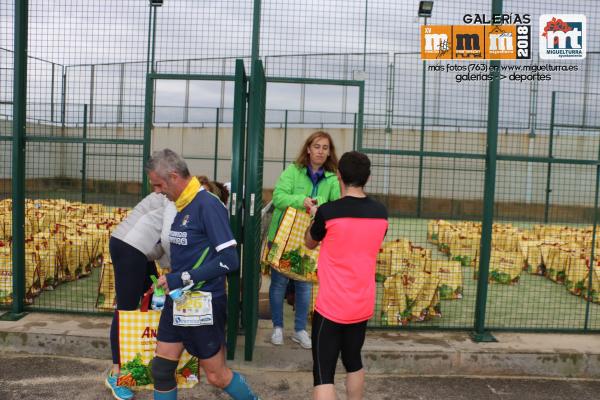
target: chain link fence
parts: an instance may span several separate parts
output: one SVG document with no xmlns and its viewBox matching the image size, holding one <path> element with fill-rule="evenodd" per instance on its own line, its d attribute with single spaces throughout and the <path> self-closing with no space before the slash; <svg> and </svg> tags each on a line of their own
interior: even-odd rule
<svg viewBox="0 0 600 400">
<path fill-rule="evenodd" d="M 266 203 L 280 170 L 293 159 L 305 137 L 317 128 L 329 130 L 341 152 L 354 148 L 366 152 L 373 162 L 373 175 L 366 190 L 387 205 L 392 221 L 378 264 L 378 297 L 372 327 L 470 330 L 478 317 L 489 329 L 598 330 L 598 290 L 596 241 L 600 119 L 597 83 L 600 76 L 600 36 L 590 26 L 600 15 L 597 2 L 502 1 L 504 14 L 531 15 L 531 60 L 502 60 L 499 97 L 490 104 L 490 82 L 464 78 L 465 72 L 449 71 L 448 66 L 489 65 L 483 61 L 421 60 L 421 25 L 463 25 L 465 14 L 492 15 L 492 0 L 435 1 L 432 16 L 424 20 L 417 15 L 418 1 L 359 0 L 306 1 L 301 4 L 280 0 L 247 2 L 229 1 L 202 3 L 190 0 L 167 0 L 158 8 L 146 1 L 28 1 L 26 137 L 25 170 L 13 171 L 13 105 L 15 17 L 14 1 L 0 0 L 0 183 L 2 242 L 11 244 L 12 178 L 23 176 L 28 213 L 24 241 L 46 252 L 25 251 L 31 267 L 25 267 L 26 300 L 30 308 L 93 312 L 110 310 L 110 268 L 103 269 L 103 236 L 141 196 L 146 74 L 151 70 L 164 74 L 234 75 L 236 58 L 250 66 L 252 56 L 262 59 L 267 79 L 263 183 Z M 156 81 L 152 103 L 152 148 L 170 146 L 184 154 L 195 172 L 224 181 L 230 180 L 233 90 L 231 81 L 182 80 Z M 587 55 L 584 60 L 550 61 L 539 58 L 540 14 L 586 14 Z M 493 228 L 488 265 L 480 266 L 482 230 L 485 226 L 486 170 L 492 161 L 487 153 L 490 134 L 498 140 L 493 190 Z M 89 242 L 71 244 L 77 255 L 68 256 L 60 245 L 65 237 L 80 236 L 94 224 L 104 227 L 103 234 L 88 231 Z M 364 99 L 354 87 L 310 84 L 306 79 L 364 80 Z M 479 268 L 490 269 L 482 311 L 477 312 Z M 2 271 L 13 271 L 6 244 L 0 258 Z M 2 284 L 0 302 L 11 303 L 12 284 Z M 488 134 L 490 109 L 498 111 L 498 122 Z M 572 68 L 566 71 L 537 69 L 546 65 Z M 274 77 L 298 81 L 290 83 L 268 81 Z M 538 73 L 550 79 L 531 78 Z"/>
</svg>

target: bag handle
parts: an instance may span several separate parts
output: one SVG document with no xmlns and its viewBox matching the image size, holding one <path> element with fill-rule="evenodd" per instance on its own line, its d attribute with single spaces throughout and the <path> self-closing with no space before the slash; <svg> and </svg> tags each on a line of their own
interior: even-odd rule
<svg viewBox="0 0 600 400">
<path fill-rule="evenodd" d="M 154 293 L 154 289 L 153 284 L 143 295 L 140 307 L 140 311 L 143 312 L 148 312 L 151 298 L 153 293 Z"/>
<path fill-rule="evenodd" d="M 293 212 L 294 214 L 294 218 L 292 221 L 292 226 L 294 224 L 298 210 L 290 206 L 287 206 L 282 216 L 277 229 L 276 232 L 275 236 L 273 238 L 273 242 L 275 242 L 275 240 L 280 232 L 281 227 L 282 223 L 286 216 L 289 212 Z M 283 246 L 284 250 L 286 245 L 287 247 L 287 243 L 289 240 L 289 235 L 288 235 Z M 274 263 L 270 262 L 267 263 L 271 265 L 272 266 L 274 266 Z M 270 248 L 268 253 L 267 251 L 267 258 L 270 251 Z M 277 266 L 279 265 L 277 261 Z"/>
<path fill-rule="evenodd" d="M 285 217 L 290 210 L 294 213 L 298 211 L 294 208 L 290 206 L 287 206 L 285 210 L 281 217 L 274 237 L 273 238 L 273 242 L 274 242 L 276 237 L 280 230 L 281 226 L 282 223 Z M 295 220 L 295 215 L 294 218 Z"/>
</svg>

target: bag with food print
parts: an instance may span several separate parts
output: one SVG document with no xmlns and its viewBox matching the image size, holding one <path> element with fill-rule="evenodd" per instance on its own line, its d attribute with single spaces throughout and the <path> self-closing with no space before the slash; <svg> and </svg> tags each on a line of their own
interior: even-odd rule
<svg viewBox="0 0 600 400">
<path fill-rule="evenodd" d="M 114 272 L 112 261 L 110 256 L 104 260 L 100 275 L 100 282 L 98 288 L 96 303 L 96 308 L 107 311 L 111 311 L 115 309 L 116 303 L 116 294 Z"/>
<path fill-rule="evenodd" d="M 9 244 L 0 240 L 0 305 L 11 304 L 12 302 L 13 283 L 12 279 L 13 273 L 11 248 Z"/>
<path fill-rule="evenodd" d="M 117 311 L 118 323 L 119 348 L 121 375 L 117 381 L 117 385 L 135 388 L 153 389 L 151 371 L 149 363 L 154 357 L 156 345 L 156 339 L 161 312 L 148 309 L 153 292 L 152 287 L 144 296 L 139 310 L 129 311 Z M 198 383 L 199 371 L 198 359 L 184 350 L 180 358 L 176 373 L 176 379 L 179 388 L 189 388 Z"/>
<path fill-rule="evenodd" d="M 269 265 L 287 277 L 295 280 L 317 282 L 316 270 L 319 251 L 319 247 L 312 250 L 308 249 L 304 244 L 304 237 L 306 230 L 310 224 L 310 216 L 303 211 L 288 207 L 285 212 L 282 218 L 270 248 L 266 256 L 266 260 Z"/>
<path fill-rule="evenodd" d="M 461 299 L 463 294 L 463 275 L 461 265 L 459 261 L 441 260 L 432 260 L 432 272 L 439 277 L 439 285 L 438 289 L 440 298 L 444 300 Z"/>
<path fill-rule="evenodd" d="M 565 275 L 565 287 L 573 294 L 579 296 L 584 294 L 589 277 L 589 259 L 584 251 L 579 253 L 572 253 L 570 256 Z"/>
<path fill-rule="evenodd" d="M 420 282 L 420 289 L 414 298 L 414 301 L 412 305 L 411 319 L 417 321 L 425 321 L 437 316 L 441 316 L 440 298 L 438 292 L 440 278 L 435 274 L 417 270 L 415 271 L 410 271 L 413 278 Z"/>
</svg>

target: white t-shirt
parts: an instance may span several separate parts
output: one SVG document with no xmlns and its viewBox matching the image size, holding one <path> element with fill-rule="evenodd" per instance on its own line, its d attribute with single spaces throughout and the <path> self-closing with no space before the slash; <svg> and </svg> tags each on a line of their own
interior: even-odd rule
<svg viewBox="0 0 600 400">
<path fill-rule="evenodd" d="M 161 194 L 153 192 L 140 201 L 134 208 L 130 214 L 113 231 L 112 236 L 130 245 L 145 254 L 148 260 L 155 260 L 161 257 L 165 252 L 160 242 L 165 210 L 168 204 L 172 204 L 175 209 L 174 204 Z"/>
<path fill-rule="evenodd" d="M 170 250 L 169 233 L 171 229 L 171 226 L 177 213 L 177 210 L 174 202 L 169 201 L 165 207 L 163 218 L 162 230 L 160 236 L 160 241 L 162 248 L 164 252 L 163 256 L 159 259 L 160 267 L 170 267 Z"/>
</svg>

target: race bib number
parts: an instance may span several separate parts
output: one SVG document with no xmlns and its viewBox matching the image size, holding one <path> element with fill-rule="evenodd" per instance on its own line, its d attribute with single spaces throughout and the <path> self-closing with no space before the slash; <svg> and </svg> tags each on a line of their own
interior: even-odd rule
<svg viewBox="0 0 600 400">
<path fill-rule="evenodd" d="M 181 302 L 173 302 L 173 325 L 177 326 L 190 327 L 209 325 L 213 325 L 212 297 L 212 293 L 199 291 L 191 291 L 185 293 L 185 300 Z"/>
</svg>

